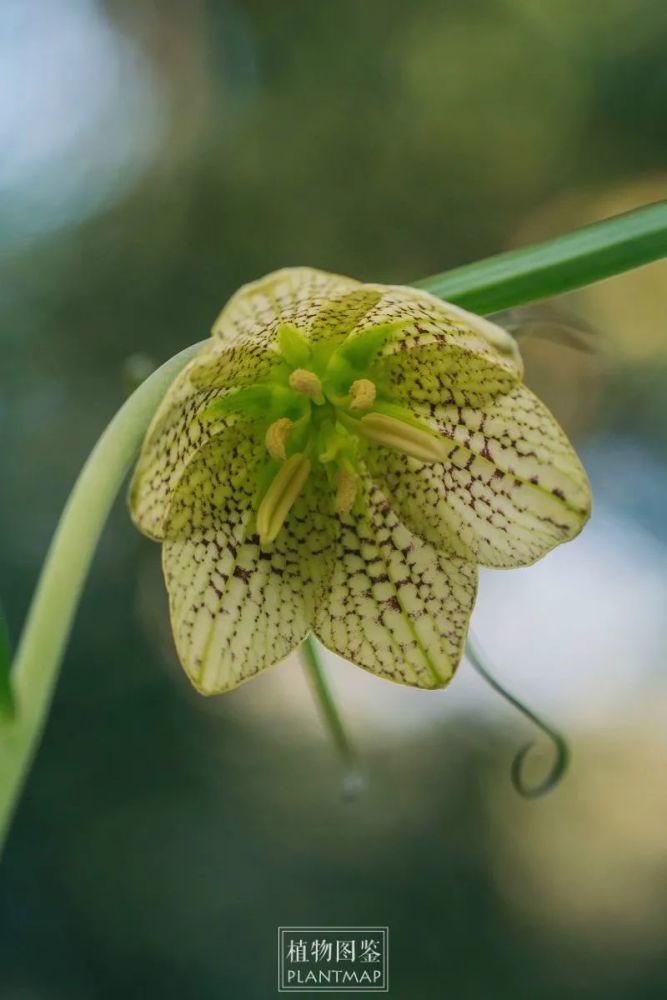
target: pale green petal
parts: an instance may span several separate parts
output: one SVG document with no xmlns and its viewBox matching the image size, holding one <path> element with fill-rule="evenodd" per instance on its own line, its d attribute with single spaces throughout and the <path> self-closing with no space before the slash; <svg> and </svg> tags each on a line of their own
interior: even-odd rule
<svg viewBox="0 0 667 1000">
<path fill-rule="evenodd" d="M 212 333 L 222 346 L 227 347 L 262 342 L 267 346 L 273 345 L 276 328 L 283 323 L 293 324 L 303 331 L 308 331 L 321 309 L 332 300 L 361 288 L 360 281 L 307 267 L 296 267 L 277 270 L 256 281 L 244 285 L 233 295 L 221 312 L 213 327 Z"/>
<path fill-rule="evenodd" d="M 172 492 L 187 466 L 200 449 L 214 436 L 239 418 L 230 414 L 211 420 L 203 416 L 215 401 L 227 393 L 226 389 L 196 389 L 192 382 L 193 375 L 206 363 L 207 349 L 203 354 L 193 360 L 178 376 L 167 392 L 147 432 L 129 489 L 129 504 L 133 521 L 143 533 L 158 541 L 164 537 L 164 520 Z"/>
<path fill-rule="evenodd" d="M 496 398 L 480 409 L 433 405 L 419 413 L 448 438 L 459 443 L 447 462 L 426 465 L 406 457 L 373 451 L 367 457 L 373 475 L 378 479 L 409 526 L 434 544 L 493 568 L 530 565 L 558 544 L 577 536 L 590 514 L 590 488 L 583 468 L 567 437 L 546 407 L 524 386 L 518 386 L 507 395 Z"/>
<path fill-rule="evenodd" d="M 311 341 L 344 339 L 358 325 L 368 326 L 366 318 L 381 299 L 382 293 L 378 286 L 358 285 L 353 290 L 343 286 L 327 301 L 323 303 L 307 328 L 306 333 Z M 340 279 L 345 282 L 351 279 Z"/>
<path fill-rule="evenodd" d="M 334 337 L 349 331 L 378 300 L 379 292 L 370 290 L 353 279 L 305 267 L 281 269 L 241 287 L 223 309 L 213 327 L 214 350 L 207 365 L 199 371 L 197 378 L 200 385 L 242 385 L 264 378 L 279 359 L 275 349 L 278 329 L 285 324 L 296 326 L 307 339 L 320 339 L 323 334 Z"/>
<path fill-rule="evenodd" d="M 475 402 L 492 394 L 508 391 L 522 376 L 521 360 L 513 338 L 492 323 L 414 288 L 360 283 L 350 278 L 308 268 L 285 268 L 242 287 L 225 306 L 213 327 L 214 346 L 207 363 L 196 374 L 196 384 L 203 387 L 241 385 L 265 379 L 279 360 L 275 345 L 279 328 L 285 324 L 294 325 L 310 341 L 342 339 L 346 335 L 356 336 L 371 327 L 396 322 L 405 324 L 388 338 L 381 351 L 388 380 L 398 399 L 407 396 L 428 401 L 447 399 L 457 403 Z"/>
<path fill-rule="evenodd" d="M 405 322 L 386 342 L 379 355 L 391 386 L 392 394 L 397 401 L 438 402 L 446 401 L 461 405 L 477 405 L 485 402 L 489 396 L 507 392 L 522 378 L 523 368 L 521 358 L 514 339 L 505 331 L 491 322 L 420 290 L 399 286 L 365 285 L 368 290 L 382 290 L 382 297 L 351 333 L 350 338 L 363 335 L 363 330 L 376 324 Z"/>
<path fill-rule="evenodd" d="M 317 605 L 322 601 L 332 570 L 332 518 L 317 511 L 315 492 L 321 484 L 309 484 L 298 499 L 274 543 L 266 549 L 260 549 L 252 506 L 256 483 L 252 446 L 239 437 L 230 448 L 230 440 L 217 439 L 209 443 L 188 467 L 175 492 L 166 526 L 167 538 L 163 546 L 163 566 L 168 593 L 172 628 L 179 657 L 193 684 L 205 695 L 230 690 L 287 656 L 311 632 Z"/>
<path fill-rule="evenodd" d="M 367 478 L 362 512 L 355 511 L 342 520 L 336 551 L 336 565 L 330 593 L 318 614 L 315 627 L 316 635 L 330 650 L 380 676 L 401 683 L 427 688 L 441 687 L 450 680 L 462 654 L 468 622 L 476 594 L 476 567 L 467 561 L 440 553 L 401 524 L 382 492 Z"/>
</svg>

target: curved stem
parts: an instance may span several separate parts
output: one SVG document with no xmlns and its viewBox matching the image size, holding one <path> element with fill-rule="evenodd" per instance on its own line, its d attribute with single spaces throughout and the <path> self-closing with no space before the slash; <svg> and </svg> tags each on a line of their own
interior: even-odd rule
<svg viewBox="0 0 667 1000">
<path fill-rule="evenodd" d="M 315 698 L 323 720 L 341 757 L 345 770 L 344 789 L 350 795 L 359 791 L 362 783 L 360 766 L 355 752 L 352 746 L 327 679 L 326 672 L 321 660 L 315 639 L 312 635 L 306 639 L 301 648 L 305 671 L 311 684 Z"/>
<path fill-rule="evenodd" d="M 59 667 L 86 575 L 107 516 L 134 458 L 150 421 L 166 390 L 180 370 L 192 359 L 201 347 L 201 343 L 189 347 L 168 361 L 148 378 L 125 403 L 103 433 L 84 466 L 66 504 L 48 552 L 38 585 L 28 614 L 11 673 L 13 696 L 17 710 L 15 718 L 0 729 L 0 848 L 24 779 L 38 743 L 48 711 Z"/>
<path fill-rule="evenodd" d="M 476 641 L 469 635 L 466 644 L 466 656 L 477 673 L 500 695 L 541 730 L 553 742 L 555 755 L 552 767 L 542 781 L 531 785 L 525 780 L 523 772 L 526 759 L 535 745 L 533 741 L 524 744 L 516 754 L 512 763 L 511 774 L 512 783 L 519 794 L 527 798 L 537 798 L 551 791 L 560 781 L 569 765 L 570 755 L 569 748 L 563 736 L 549 725 L 539 716 L 520 701 L 495 679 L 484 664 L 484 657 Z"/>
</svg>

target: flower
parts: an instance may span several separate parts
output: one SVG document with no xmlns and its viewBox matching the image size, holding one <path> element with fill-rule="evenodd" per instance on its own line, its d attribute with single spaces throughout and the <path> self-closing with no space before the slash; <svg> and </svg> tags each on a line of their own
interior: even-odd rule
<svg viewBox="0 0 667 1000">
<path fill-rule="evenodd" d="M 148 431 L 130 489 L 131 513 L 140 531 L 161 543 L 176 650 L 193 684 L 205 694 L 227 691 L 279 661 L 313 632 L 327 648 L 382 677 L 427 689 L 446 685 L 459 662 L 476 593 L 478 564 L 503 568 L 529 565 L 560 543 L 577 536 L 590 512 L 590 491 L 585 473 L 567 438 L 549 411 L 522 383 L 522 362 L 513 338 L 494 324 L 414 288 L 368 284 L 307 268 L 283 269 L 238 290 L 220 314 L 209 342 L 170 387 Z"/>
</svg>

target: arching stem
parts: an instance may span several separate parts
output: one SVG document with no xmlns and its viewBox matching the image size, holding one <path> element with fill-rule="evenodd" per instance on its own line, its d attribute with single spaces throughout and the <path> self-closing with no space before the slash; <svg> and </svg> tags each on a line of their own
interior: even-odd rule
<svg viewBox="0 0 667 1000">
<path fill-rule="evenodd" d="M 179 372 L 201 349 L 201 343 L 190 346 L 169 360 L 140 385 L 115 416 L 98 441 L 82 470 L 66 504 L 51 544 L 27 618 L 10 675 L 12 695 L 16 708 L 15 716 L 0 727 L 0 849 L 3 843 L 16 802 L 41 735 L 50 704 L 61 661 L 83 585 L 99 538 L 115 498 L 133 461 L 150 421 L 166 390 Z"/>
</svg>

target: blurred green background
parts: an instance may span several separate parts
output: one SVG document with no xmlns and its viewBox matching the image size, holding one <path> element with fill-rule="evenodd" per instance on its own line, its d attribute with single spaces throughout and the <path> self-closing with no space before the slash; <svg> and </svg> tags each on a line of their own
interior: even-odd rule
<svg viewBox="0 0 667 1000">
<path fill-rule="evenodd" d="M 447 692 L 400 690 L 330 657 L 332 680 L 368 767 L 369 787 L 357 801 L 342 800 L 339 769 L 297 663 L 288 662 L 226 697 L 205 701 L 192 692 L 172 652 L 157 548 L 134 532 L 120 500 L 100 548 L 69 649 L 51 718 L 0 869 L 0 998 L 10 1000 L 266 998 L 275 994 L 277 925 L 390 925 L 391 995 L 400 998 L 661 998 L 667 995 L 666 585 L 667 581 L 667 264 L 657 264 L 507 320 L 521 326 L 529 383 L 545 397 L 577 443 L 592 477 L 596 513 L 581 538 L 532 569 L 484 574 L 474 627 L 506 683 L 570 734 L 575 758 L 566 782 L 545 801 L 523 802 L 508 781 L 512 753 L 531 732 L 464 664 Z M 1 0 L 0 13 L 0 592 L 15 639 L 62 505 L 84 458 L 124 396 L 128 358 L 138 353 L 158 363 L 204 334 L 237 285 L 279 266 L 304 263 L 378 281 L 410 281 L 667 195 L 667 7 L 663 0 L 283 0 Z M 587 351 L 563 331 L 563 324 L 584 328 Z"/>
</svg>

